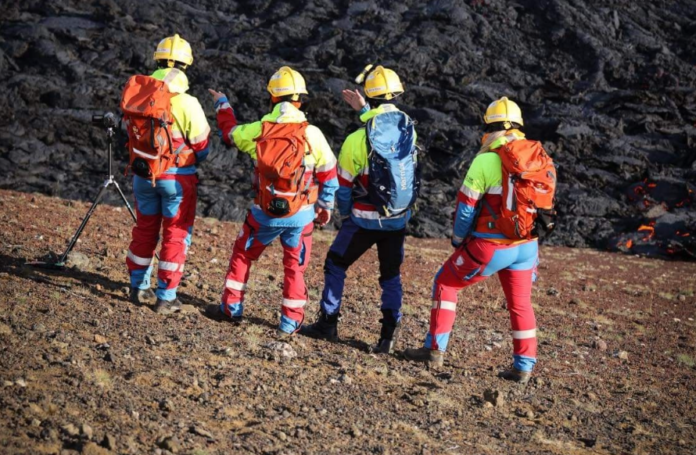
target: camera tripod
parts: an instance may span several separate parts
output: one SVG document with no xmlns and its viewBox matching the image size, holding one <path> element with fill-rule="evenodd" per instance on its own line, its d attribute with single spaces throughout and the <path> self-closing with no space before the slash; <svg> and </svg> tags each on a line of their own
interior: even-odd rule
<svg viewBox="0 0 696 455">
<path fill-rule="evenodd" d="M 104 194 L 109 187 L 113 185 L 129 212 L 135 222 L 137 222 L 136 216 L 119 185 L 114 178 L 112 167 L 112 149 L 113 143 L 115 122 L 106 123 L 101 117 L 97 120 L 95 115 L 94 122 L 101 121 L 107 128 L 108 170 L 107 177 L 96 196 L 91 206 L 71 240 L 65 252 L 54 262 L 49 262 L 37 261 L 28 263 L 29 265 L 57 269 L 61 269 L 65 267 L 67 258 L 77 242 L 97 206 L 101 201 Z"/>
</svg>

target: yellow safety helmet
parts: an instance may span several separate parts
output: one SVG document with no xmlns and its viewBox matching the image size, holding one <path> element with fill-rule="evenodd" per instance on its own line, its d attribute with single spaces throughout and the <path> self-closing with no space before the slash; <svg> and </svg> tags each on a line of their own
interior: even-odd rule
<svg viewBox="0 0 696 455">
<path fill-rule="evenodd" d="M 402 94 L 404 89 L 399 77 L 393 70 L 386 68 L 380 65 L 370 72 L 365 79 L 364 91 L 367 97 L 370 98 L 390 100 Z M 369 65 L 365 69 L 369 71 L 368 67 L 372 67 Z"/>
<path fill-rule="evenodd" d="M 167 65 L 172 69 L 177 61 L 187 66 L 192 64 L 193 60 L 192 50 L 189 43 L 177 34 L 176 34 L 160 41 L 154 53 L 154 57 L 155 61 L 167 61 Z"/>
<path fill-rule="evenodd" d="M 506 130 L 512 128 L 512 122 L 523 126 L 524 124 L 520 107 L 514 102 L 510 100 L 506 97 L 502 97 L 489 105 L 484 116 L 485 123 L 488 124 L 503 122 L 503 126 Z"/>
<path fill-rule="evenodd" d="M 308 94 L 305 81 L 302 75 L 298 72 L 287 66 L 285 66 L 280 68 L 277 72 L 272 75 L 268 83 L 267 90 L 272 96 L 278 98 L 290 95 L 293 95 L 291 99 L 298 102 L 300 94 Z"/>
</svg>

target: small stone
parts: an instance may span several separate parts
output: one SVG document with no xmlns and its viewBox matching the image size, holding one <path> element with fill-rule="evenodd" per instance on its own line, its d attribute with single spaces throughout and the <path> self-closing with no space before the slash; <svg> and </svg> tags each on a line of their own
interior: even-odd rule
<svg viewBox="0 0 696 455">
<path fill-rule="evenodd" d="M 560 295 L 560 291 L 552 287 L 550 287 L 547 291 L 547 295 L 554 296 L 558 296 Z"/>
<path fill-rule="evenodd" d="M 352 383 L 352 378 L 349 376 L 345 374 L 343 374 L 339 377 L 339 381 L 347 385 L 353 384 Z"/>
<path fill-rule="evenodd" d="M 490 389 L 486 389 L 484 392 L 484 400 L 489 403 L 490 403 L 494 406 L 498 407 L 504 405 L 504 398 L 500 392 L 501 391 Z"/>
<path fill-rule="evenodd" d="M 361 430 L 359 428 L 355 427 L 354 426 L 351 430 L 351 435 L 356 438 L 361 436 L 363 434 Z"/>
<path fill-rule="evenodd" d="M 83 423 L 81 427 L 81 432 L 86 438 L 91 440 L 93 436 L 93 429 L 87 424 Z"/>
<path fill-rule="evenodd" d="M 19 378 L 15 381 L 15 385 L 16 385 L 23 388 L 27 387 L 27 383 L 25 379 L 23 378 Z"/>
<path fill-rule="evenodd" d="M 288 361 L 298 356 L 297 354 L 290 344 L 283 342 L 278 341 L 274 341 L 265 345 L 265 348 L 269 350 L 275 360 L 280 361 Z"/>
<path fill-rule="evenodd" d="M 214 440 L 215 439 L 212 433 L 201 426 L 195 425 L 190 428 L 190 431 L 195 434 Z"/>
<path fill-rule="evenodd" d="M 174 410 L 174 406 L 170 399 L 163 399 L 159 404 L 160 409 L 167 412 L 171 412 Z"/>
<path fill-rule="evenodd" d="M 38 419 L 34 418 L 31 422 L 31 426 L 36 427 L 40 427 L 42 422 Z"/>
<path fill-rule="evenodd" d="M 102 446 L 112 451 L 116 451 L 117 447 L 116 438 L 111 434 L 107 433 L 101 443 Z"/>
<path fill-rule="evenodd" d="M 41 323 L 36 323 L 32 325 L 31 330 L 33 331 L 40 332 L 44 332 L 45 330 L 45 325 Z"/>
<path fill-rule="evenodd" d="M 533 411 L 529 410 L 528 410 L 525 415 L 526 418 L 531 420 L 532 419 L 536 416 L 535 415 Z"/>
<path fill-rule="evenodd" d="M 73 251 L 69 255 L 65 264 L 69 267 L 73 267 L 79 270 L 87 270 L 90 264 L 90 260 L 88 256 L 80 252 Z"/>
<path fill-rule="evenodd" d="M 96 334 L 95 336 L 94 334 L 94 341 L 99 344 L 103 344 L 108 342 L 107 338 L 101 335 Z"/>
<path fill-rule="evenodd" d="M 602 339 L 598 339 L 593 341 L 592 346 L 595 349 L 602 351 L 606 351 L 608 347 L 606 342 Z"/>
<path fill-rule="evenodd" d="M 278 438 L 282 441 L 287 441 L 288 437 L 287 436 L 283 431 L 279 431 L 277 434 Z"/>
<path fill-rule="evenodd" d="M 180 442 L 176 436 L 169 436 L 162 439 L 158 444 L 160 448 L 167 450 L 175 454 L 179 452 L 180 448 Z"/>
<path fill-rule="evenodd" d="M 71 424 L 67 424 L 62 427 L 62 429 L 67 435 L 71 436 L 75 436 L 79 435 L 79 430 L 75 425 Z"/>
<path fill-rule="evenodd" d="M 584 285 L 583 286 L 583 291 L 588 292 L 596 292 L 597 288 L 598 287 L 594 284 L 589 283 Z"/>
<path fill-rule="evenodd" d="M 617 356 L 619 359 L 627 361 L 629 357 L 628 356 L 628 352 L 622 350 L 617 353 Z"/>
</svg>

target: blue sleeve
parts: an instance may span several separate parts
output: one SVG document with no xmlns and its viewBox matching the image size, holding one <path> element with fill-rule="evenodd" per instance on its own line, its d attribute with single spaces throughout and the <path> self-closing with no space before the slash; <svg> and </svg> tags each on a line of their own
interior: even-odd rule
<svg viewBox="0 0 696 455">
<path fill-rule="evenodd" d="M 202 162 L 206 160 L 209 154 L 210 148 L 209 144 L 207 147 L 200 151 L 196 152 L 195 151 L 196 161 L 197 164 Z"/>
<path fill-rule="evenodd" d="M 474 206 L 469 205 L 462 201 L 458 201 L 456 212 L 454 219 L 452 243 L 455 246 L 459 245 L 471 232 L 472 226 L 478 212 L 478 209 Z"/>
<path fill-rule="evenodd" d="M 334 177 L 320 184 L 319 191 L 318 202 L 321 207 L 333 210 L 334 206 L 335 194 L 339 186 L 337 177 Z"/>
<path fill-rule="evenodd" d="M 352 188 L 340 186 L 336 194 L 336 198 L 337 206 L 339 213 L 342 217 L 349 216 L 351 212 L 352 204 Z"/>
</svg>

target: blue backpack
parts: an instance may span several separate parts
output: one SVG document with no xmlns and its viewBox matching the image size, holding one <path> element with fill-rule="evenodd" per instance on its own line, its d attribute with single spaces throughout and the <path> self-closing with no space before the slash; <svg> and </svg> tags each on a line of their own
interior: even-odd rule
<svg viewBox="0 0 696 455">
<path fill-rule="evenodd" d="M 367 190 L 367 196 L 369 203 L 375 206 L 380 215 L 387 217 L 399 215 L 413 206 L 418 198 L 420 187 L 420 168 L 417 156 L 418 152 L 415 142 L 415 132 L 413 120 L 401 111 L 380 113 L 367 122 L 366 131 L 368 150 L 369 182 Z"/>
</svg>

